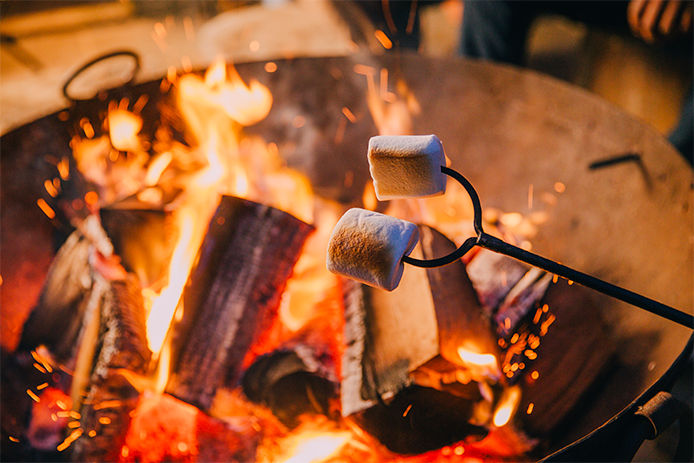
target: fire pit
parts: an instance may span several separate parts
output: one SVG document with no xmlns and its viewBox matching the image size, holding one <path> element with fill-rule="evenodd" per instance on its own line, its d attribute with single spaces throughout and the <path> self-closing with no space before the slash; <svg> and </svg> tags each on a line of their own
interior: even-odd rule
<svg viewBox="0 0 694 463">
<path fill-rule="evenodd" d="M 386 208 L 369 195 L 366 143 L 376 133 L 436 133 L 445 143 L 452 165 L 472 180 L 491 213 L 485 219 L 533 250 L 691 313 L 692 225 L 689 219 L 691 171 L 661 136 L 601 100 L 549 78 L 496 65 L 458 60 L 435 60 L 407 56 L 306 59 L 237 65 L 238 74 L 247 82 L 242 98 L 254 101 L 248 112 L 224 105 L 227 82 L 241 78 L 219 63 L 203 77 L 182 76 L 109 90 L 2 136 L 3 348 L 34 353 L 29 365 L 38 377 L 3 384 L 3 406 L 18 389 L 23 399 L 3 412 L 3 452 L 30 452 L 32 428 L 25 429 L 32 403 L 61 402 L 61 389 L 82 406 L 60 405 L 46 416 L 64 433 L 48 455 L 90 459 L 225 459 L 277 461 L 307 445 L 318 454 L 293 461 L 320 461 L 342 452 L 342 458 L 389 459 L 404 448 L 386 431 L 394 418 L 387 413 L 368 413 L 355 423 L 340 419 L 337 385 L 351 374 L 351 364 L 336 360 L 356 344 L 352 323 L 362 310 L 353 302 L 367 296 L 375 307 L 400 307 L 319 277 L 313 257 L 322 255 L 321 226 L 347 204 L 363 204 L 373 209 Z M 555 284 L 552 313 L 530 311 L 556 352 L 578 346 L 585 350 L 565 357 L 543 354 L 572 364 L 554 364 L 556 378 L 569 378 L 562 400 L 540 401 L 556 389 L 538 368 L 522 376 L 523 393 L 490 390 L 496 413 L 510 396 L 515 397 L 507 420 L 468 427 L 468 414 L 450 417 L 442 406 L 439 413 L 465 429 L 438 443 L 424 438 L 413 461 L 476 458 L 538 458 L 575 441 L 617 414 L 621 417 L 599 433 L 634 425 L 633 410 L 670 386 L 691 348 L 690 331 L 602 296 L 581 299 L 591 317 L 562 316 L 561 306 L 573 304 L 568 283 Z M 101 325 L 81 316 L 76 327 L 60 317 L 25 319 L 41 293 L 51 264 L 66 256 L 99 267 L 106 287 L 101 294 Z M 89 196 L 99 174 L 83 166 L 101 139 L 114 158 L 145 152 L 147 173 L 157 171 L 135 188 L 119 184 Z M 210 202 L 186 199 L 185 187 L 208 188 L 219 170 L 205 149 L 213 147 L 212 154 L 260 153 L 271 169 L 249 179 L 229 171 L 232 196 Z M 465 238 L 459 225 L 468 205 L 424 203 L 390 205 L 432 227 L 430 253 Z M 101 205 L 100 221 L 131 274 L 113 277 L 114 266 L 106 260 L 95 263 L 81 243 L 99 246 L 83 219 Z M 418 389 L 404 389 L 409 396 L 386 397 L 378 387 L 373 402 L 404 400 L 399 418 L 417 420 L 417 403 L 428 403 L 432 411 L 444 401 Z M 189 222 L 200 243 L 181 261 L 173 237 L 187 234 L 183 210 L 208 211 L 206 218 Z M 158 340 L 143 337 L 146 311 L 152 313 L 157 304 L 168 307 Z M 129 354 L 115 362 L 100 348 L 89 353 L 70 342 L 90 336 Z M 151 263 L 155 254 L 193 272 L 159 281 L 169 266 Z M 55 222 L 81 227 L 81 239 L 72 234 L 55 258 L 55 241 L 63 242 L 72 229 L 55 230 L 47 216 Z M 177 284 L 179 294 L 145 309 L 148 291 L 164 293 Z M 380 317 L 371 327 L 398 336 L 393 317 Z M 390 378 L 399 392 L 398 377 L 377 369 L 357 381 Z M 449 355 L 445 344 L 432 341 L 424 358 Z M 154 365 L 161 365 L 171 356 L 172 376 L 157 379 Z M 627 162 L 591 169 L 594 161 L 626 155 Z M 48 344 L 50 354 L 73 362 L 62 370 L 38 345 Z M 441 294 L 446 286 L 429 273 L 429 294 Z M 181 158 L 156 143 L 187 149 L 196 156 Z M 513 378 L 521 362 L 500 364 L 500 373 Z M 3 364 L 22 372 L 18 354 L 6 354 Z M 597 459 L 614 457 L 622 450 L 601 445 Z M 517 343 L 511 330 L 498 338 L 500 349 Z M 175 312 L 180 291 L 192 311 Z M 310 186 L 277 160 L 278 153 L 288 166 L 308 176 Z M 104 449 L 98 440 L 125 439 L 118 447 Z M 176 169 L 186 178 L 159 186 Z M 313 189 L 322 205 L 301 203 Z M 56 292 L 67 278 L 52 269 Z M 253 173 L 260 161 L 246 157 L 244 168 Z M 174 112 L 174 97 L 193 103 Z M 607 359 L 587 352 L 600 349 L 615 353 Z M 243 301 L 229 305 L 224 287 Z M 348 327 L 342 340 L 343 293 Z M 484 444 L 451 441 L 473 435 Z M 151 423 L 177 422 L 173 428 L 151 428 Z M 144 251 L 132 237 L 140 235 L 149 241 Z M 470 404 L 466 391 L 458 405 L 459 411 Z M 371 410 L 372 405 L 350 404 L 353 410 Z M 476 257 L 468 256 L 468 271 L 472 274 Z M 123 138 L 115 136 L 115 127 L 126 127 Z M 178 324 L 167 336 L 168 319 Z M 299 416 L 308 410 L 313 418 L 307 422 Z M 436 297 L 430 309 L 440 315 Z M 511 318 L 499 318 L 501 331 Z M 208 132 L 216 123 L 226 131 Z M 481 404 L 487 392 L 474 393 Z M 88 299 L 79 306 L 90 314 Z M 218 99 L 207 102 L 210 88 Z M 214 119 L 224 112 L 231 120 Z"/>
</svg>

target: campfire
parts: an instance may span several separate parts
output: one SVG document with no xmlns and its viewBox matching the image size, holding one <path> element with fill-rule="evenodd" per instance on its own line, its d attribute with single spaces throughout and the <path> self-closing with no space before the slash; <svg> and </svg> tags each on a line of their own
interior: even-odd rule
<svg viewBox="0 0 694 463">
<path fill-rule="evenodd" d="M 325 254 L 330 231 L 349 205 L 322 197 L 303 173 L 287 165 L 279 145 L 252 132 L 274 108 L 270 89 L 253 79 L 244 80 L 234 67 L 218 59 L 204 73 L 170 74 L 158 84 L 164 97 L 156 104 L 145 96 L 107 101 L 96 115 L 74 117 L 77 129 L 70 141 L 71 156 L 56 159 L 54 176 L 45 179 L 43 196 L 35 203 L 54 224 L 72 230 L 52 262 L 39 299 L 24 327 L 13 366 L 27 373 L 28 427 L 12 439 L 56 457 L 78 461 L 256 461 L 261 462 L 499 460 L 517 461 L 545 448 L 545 443 L 608 366 L 613 350 L 609 329 L 589 293 L 567 281 L 486 250 L 475 250 L 445 269 L 406 268 L 399 289 L 389 293 L 336 277 L 325 269 Z M 377 202 L 371 184 L 366 185 L 358 205 L 417 223 L 421 239 L 411 256 L 427 259 L 449 253 L 471 235 L 472 210 L 464 191 L 452 185 L 444 198 Z M 367 115 L 344 106 L 334 138 L 341 143 L 357 118 L 372 117 L 379 134 L 409 134 L 420 104 L 404 80 L 391 77 L 386 69 L 359 64 L 352 70 L 367 82 Z M 490 232 L 527 249 L 547 217 L 546 210 L 527 214 L 488 208 L 484 221 Z M 307 123 L 300 113 L 287 122 L 296 129 Z M 531 210 L 535 194 L 531 184 L 527 200 Z M 565 187 L 559 181 L 554 192 L 560 196 Z M 351 185 L 349 170 L 343 180 Z"/>
</svg>

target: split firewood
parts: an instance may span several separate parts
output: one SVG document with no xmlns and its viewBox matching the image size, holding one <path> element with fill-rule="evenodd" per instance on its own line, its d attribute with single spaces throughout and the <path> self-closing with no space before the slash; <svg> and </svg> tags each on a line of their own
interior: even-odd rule
<svg viewBox="0 0 694 463">
<path fill-rule="evenodd" d="M 86 329 L 85 322 L 92 308 L 89 304 L 93 287 L 92 267 L 89 263 L 91 244 L 80 231 L 74 231 L 62 246 L 53 260 L 38 301 L 24 325 L 18 349 L 22 351 L 29 351 L 44 344 L 50 351 L 58 362 L 64 364 L 69 368 L 73 368 L 79 342 Z"/>
<path fill-rule="evenodd" d="M 355 419 L 366 429 L 376 433 L 382 443 L 391 449 L 407 453 L 435 448 L 471 436 L 478 438 L 485 434 L 484 427 L 470 423 L 479 411 L 475 404 L 486 401 L 470 376 L 460 375 L 466 368 L 459 355 L 459 348 L 464 347 L 478 354 L 490 354 L 496 358 L 498 347 L 490 322 L 485 316 L 461 260 L 441 268 L 423 269 L 407 266 L 399 287 L 391 292 L 371 288 L 349 280 L 344 282 L 346 348 L 342 366 L 342 413 Z M 426 226 L 420 226 L 420 243 L 411 256 L 428 259 L 447 254 L 455 249 L 455 245 L 440 233 Z M 416 414 L 407 418 L 413 409 Z"/>
<path fill-rule="evenodd" d="M 145 319 L 145 313 L 140 284 L 133 275 L 128 275 L 123 279 L 108 282 L 108 288 L 100 302 L 99 334 L 86 397 L 82 403 L 81 410 L 80 428 L 73 430 L 71 436 L 75 433 L 79 434 L 72 448 L 72 460 L 77 461 L 113 461 L 118 459 L 131 418 L 130 413 L 136 406 L 139 393 L 129 380 L 130 375 L 145 375 L 151 355 L 147 345 Z"/>
<path fill-rule="evenodd" d="M 173 345 L 180 347 L 173 360 L 174 370 L 167 386 L 167 392 L 208 411 L 218 387 L 237 383 L 240 377 L 240 366 L 249 347 L 260 335 L 276 315 L 281 296 L 305 240 L 312 231 L 313 227 L 280 210 L 243 199 L 228 196 L 223 197 L 211 221 L 184 293 L 184 312 L 182 320 L 175 332 Z"/>
<path fill-rule="evenodd" d="M 300 423 L 298 419 L 302 414 L 319 414 L 328 415 L 330 411 L 330 401 L 337 397 L 337 384 L 329 379 L 330 373 L 326 371 L 308 346 L 296 346 L 291 349 L 283 349 L 258 357 L 244 373 L 242 380 L 243 391 L 250 400 L 267 406 L 282 423 L 293 428 Z"/>
</svg>

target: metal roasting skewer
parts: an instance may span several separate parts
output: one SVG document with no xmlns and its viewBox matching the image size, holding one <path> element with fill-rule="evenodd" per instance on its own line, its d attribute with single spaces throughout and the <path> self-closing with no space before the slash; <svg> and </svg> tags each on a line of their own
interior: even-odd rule
<svg viewBox="0 0 694 463">
<path fill-rule="evenodd" d="M 482 226 L 482 210 L 478 194 L 470 182 L 458 172 L 445 166 L 441 166 L 441 172 L 451 177 L 460 183 L 467 191 L 471 199 L 474 212 L 473 224 L 477 236 L 467 239 L 457 250 L 443 257 L 427 260 L 422 260 L 406 256 L 402 257 L 403 262 L 419 267 L 427 268 L 438 267 L 448 264 L 460 258 L 471 249 L 477 245 L 498 253 L 506 255 L 565 278 L 655 314 L 689 328 L 694 328 L 694 316 L 654 300 L 602 280 L 507 243 L 500 239 L 485 233 Z"/>
</svg>

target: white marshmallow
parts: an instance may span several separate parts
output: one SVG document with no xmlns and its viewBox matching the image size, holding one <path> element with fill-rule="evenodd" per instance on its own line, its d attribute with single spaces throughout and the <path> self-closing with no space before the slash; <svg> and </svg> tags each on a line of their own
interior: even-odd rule
<svg viewBox="0 0 694 463">
<path fill-rule="evenodd" d="M 439 195 L 444 193 L 446 184 L 446 177 L 440 170 L 441 166 L 445 166 L 445 155 L 441 141 L 434 135 L 425 135 L 421 136 L 375 136 L 370 139 L 368 147 L 368 160 L 377 198 L 381 200 L 386 200 L 405 197 L 415 197 Z"/>
<path fill-rule="evenodd" d="M 334 228 L 328 245 L 327 264 L 328 271 L 357 280 L 371 286 L 378 287 L 391 291 L 397 287 L 403 274 L 404 266 L 401 258 L 411 252 L 418 240 L 419 235 L 418 228 L 412 223 L 379 213 L 353 207 L 343 215 Z"/>
</svg>

